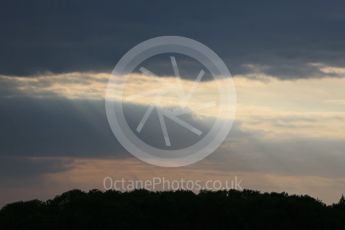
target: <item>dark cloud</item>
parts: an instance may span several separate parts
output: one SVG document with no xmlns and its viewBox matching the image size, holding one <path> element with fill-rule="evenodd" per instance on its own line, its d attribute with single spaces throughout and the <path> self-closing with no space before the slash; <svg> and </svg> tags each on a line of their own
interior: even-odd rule
<svg viewBox="0 0 345 230">
<path fill-rule="evenodd" d="M 125 152 L 113 136 L 106 121 L 103 101 L 92 102 L 88 101 L 70 101 L 59 98 L 41 99 L 33 98 L 15 97 L 0 100 L 0 118 L 1 124 L 0 137 L 2 141 L 0 142 L 1 155 L 44 156 L 73 156 L 96 157 L 107 155 L 120 155 Z"/>
<path fill-rule="evenodd" d="M 92 70 L 93 71 L 110 71 L 122 55 L 129 49 L 143 40 L 160 35 L 181 35 L 201 41 L 217 52 L 226 62 L 235 74 L 248 71 L 243 64 L 254 64 L 267 67 L 263 70 L 282 78 L 294 78 L 310 76 L 313 71 L 317 73 L 317 69 L 305 65 L 310 62 L 319 62 L 344 67 L 345 47 L 345 33 L 342 29 L 345 19 L 343 15 L 345 5 L 344 1 L 273 1 L 220 1 L 214 2 L 192 1 L 177 1 L 167 4 L 161 1 L 45 1 L 41 0 L 29 1 L 2 1 L 0 9 L 0 26 L 1 30 L 0 45 L 0 74 L 19 74 L 24 75 L 47 71 L 60 72 Z"/>
<path fill-rule="evenodd" d="M 132 157 L 118 142 L 111 131 L 105 113 L 104 101 L 98 100 L 70 100 L 57 97 L 37 98 L 18 96 L 7 98 L 0 98 L 0 124 L 1 128 L 0 133 L 0 155 L 5 156 L 28 156 L 91 157 L 100 158 L 105 157 Z M 213 121 L 206 122 L 203 120 L 193 120 L 189 115 L 180 116 L 181 118 L 204 132 L 202 136 L 190 135 L 190 131 L 187 130 L 166 118 L 166 123 L 172 142 L 176 148 L 181 148 L 195 142 L 206 134 L 209 126 Z M 163 138 L 157 116 L 154 112 L 138 137 L 150 144 L 157 147 L 165 147 Z M 125 106 L 125 114 L 130 127 L 135 130 L 145 112 L 147 107 L 133 104 L 129 104 Z"/>
<path fill-rule="evenodd" d="M 0 157 L 0 181 L 1 187 L 5 188 L 9 188 L 27 186 L 40 186 L 42 182 L 41 180 L 44 175 L 52 173 L 60 173 L 65 171 L 71 168 L 73 163 L 73 159 L 51 158 L 36 158 L 14 157 Z"/>
</svg>

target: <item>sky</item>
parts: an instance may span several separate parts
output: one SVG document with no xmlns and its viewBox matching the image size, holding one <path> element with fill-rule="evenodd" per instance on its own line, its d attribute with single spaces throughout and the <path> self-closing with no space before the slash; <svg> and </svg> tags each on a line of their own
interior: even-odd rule
<svg viewBox="0 0 345 230">
<path fill-rule="evenodd" d="M 69 189 L 78 188 L 86 190 L 94 188 L 102 189 L 104 177 L 145 179 L 160 176 L 173 179 L 184 177 L 195 180 L 241 178 L 243 187 L 263 191 L 284 191 L 295 194 L 308 194 L 327 203 L 336 202 L 345 191 L 345 62 L 345 14 L 345 3 L 341 1 L 187 1 L 176 1 L 167 3 L 160 1 L 26 1 L 14 0 L 0 2 L 0 194 L 0 206 L 10 202 L 37 198 L 46 199 Z M 184 36 L 201 42 L 216 52 L 230 69 L 237 94 L 237 109 L 232 129 L 224 142 L 213 154 L 194 164 L 177 168 L 166 168 L 150 165 L 135 158 L 116 140 L 108 124 L 105 109 L 105 92 L 109 78 L 122 78 L 111 74 L 116 64 L 125 53 L 140 42 L 154 37 L 167 35 Z M 159 81 L 152 80 L 151 76 L 137 72 L 132 74 L 126 89 L 130 92 L 160 88 L 164 84 L 173 84 L 172 72 L 166 71 L 167 64 L 165 57 L 156 57 L 154 64 L 145 63 L 160 74 Z M 212 97 L 216 93 L 215 84 L 228 84 L 219 80 L 206 79 L 200 83 L 200 88 L 189 109 L 198 108 L 206 98 Z M 145 111 L 149 99 L 144 96 L 127 100 L 129 116 L 135 119 Z M 184 70 L 181 81 L 183 88 L 190 89 L 195 75 L 189 61 L 177 56 L 177 64 Z M 210 110 L 194 112 L 200 117 L 229 119 Z M 143 136 L 150 140 L 159 140 L 155 126 L 148 126 Z M 164 95 L 162 107 L 176 106 L 174 98 Z"/>
</svg>

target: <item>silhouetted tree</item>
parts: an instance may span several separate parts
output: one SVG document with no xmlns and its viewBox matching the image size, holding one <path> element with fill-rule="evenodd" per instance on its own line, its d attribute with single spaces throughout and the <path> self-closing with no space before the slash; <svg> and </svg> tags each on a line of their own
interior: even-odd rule
<svg viewBox="0 0 345 230">
<path fill-rule="evenodd" d="M 54 199 L 43 202 L 37 200 L 8 204 L 0 210 L 0 229 L 8 230 L 15 229 L 121 229 L 284 229 L 345 229 L 345 200 L 343 195 L 339 203 L 329 206 L 316 199 L 305 195 L 301 196 L 294 195 L 290 196 L 286 193 L 262 193 L 250 190 L 238 191 L 234 190 L 224 191 L 202 191 L 198 194 L 188 191 L 153 192 L 145 190 L 136 190 L 132 192 L 106 191 L 92 190 L 87 193 L 79 190 L 72 190 L 55 197 Z"/>
</svg>

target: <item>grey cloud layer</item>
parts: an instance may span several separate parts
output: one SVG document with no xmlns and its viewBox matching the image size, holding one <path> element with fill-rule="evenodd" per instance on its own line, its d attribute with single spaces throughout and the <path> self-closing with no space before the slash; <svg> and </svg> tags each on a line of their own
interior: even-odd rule
<svg viewBox="0 0 345 230">
<path fill-rule="evenodd" d="M 17 160 L 11 161 L 5 159 L 17 159 L 16 157 L 29 157 L 106 158 L 131 158 L 132 156 L 123 149 L 113 136 L 109 129 L 104 112 L 104 106 L 103 101 L 69 101 L 65 99 L 4 98 L 0 100 L 1 106 L 0 118 L 1 124 L 0 137 L 2 141 L 0 145 L 2 160 L 7 165 L 17 166 L 22 170 L 16 171 L 17 175 L 26 176 L 25 169 L 35 168 L 34 174 L 45 174 L 55 168 L 38 161 L 21 161 L 19 166 Z M 244 131 L 241 124 L 236 122 L 227 142 L 208 158 L 212 162 L 216 162 L 216 168 L 223 172 L 235 170 L 293 175 L 310 175 L 340 177 L 345 176 L 343 168 L 345 157 L 343 153 L 345 146 L 342 140 L 331 140 L 316 138 L 292 138 L 280 140 L 264 138 L 260 132 L 250 131 Z M 145 128 L 143 133 L 146 139 L 153 140 L 153 144 L 158 145 L 164 142 L 159 129 L 152 120 Z M 132 105 L 128 111 L 132 112 L 128 121 L 138 121 L 145 107 Z M 2 174 L 12 177 L 11 170 L 7 171 L 10 167 L 2 167 Z M 179 129 L 172 129 L 173 133 L 180 133 Z M 61 168 L 62 172 L 69 168 Z"/>
<path fill-rule="evenodd" d="M 68 159 L 50 158 L 34 158 L 12 157 L 0 157 L 0 182 L 2 188 L 7 188 L 33 186 L 38 186 L 43 182 L 39 180 L 45 175 L 51 173 L 58 173 L 66 171 L 72 167 L 73 160 Z"/>
<path fill-rule="evenodd" d="M 117 141 L 111 132 L 105 114 L 104 101 L 89 101 L 75 100 L 71 101 L 63 98 L 53 98 L 45 99 L 20 97 L 18 98 L 5 98 L 0 99 L 0 122 L 1 126 L 0 135 L 2 141 L 0 144 L 1 156 L 72 157 L 118 157 L 122 158 L 131 156 Z M 159 125 L 153 116 L 146 124 L 141 134 L 142 139 L 148 141 L 153 145 L 163 147 L 164 141 Z M 172 140 L 175 146 L 184 146 L 196 141 L 194 137 L 180 132 L 184 130 L 178 126 L 171 124 L 168 120 L 167 124 L 171 136 L 176 136 Z M 135 130 L 147 107 L 129 104 L 125 106 L 126 115 L 130 126 Z M 200 121 L 193 124 L 201 130 L 206 130 L 205 123 Z M 183 120 L 192 120 L 187 115 Z"/>
<path fill-rule="evenodd" d="M 0 105 L 1 114 L 0 116 L 1 124 L 0 137 L 2 141 L 0 145 L 1 155 L 5 155 L 10 156 L 14 155 L 33 156 L 73 156 L 96 157 L 113 153 L 121 155 L 124 151 L 118 143 L 113 137 L 105 118 L 104 105 L 102 101 L 97 102 L 79 101 L 72 102 L 64 99 L 55 98 L 53 99 L 42 99 L 24 98 L 20 97 L 16 98 L 0 99 Z"/>
<path fill-rule="evenodd" d="M 260 67 L 263 72 L 282 78 L 297 78 L 320 74 L 317 69 L 307 64 L 313 62 L 319 62 L 337 66 L 344 66 L 345 46 L 344 18 L 345 3 L 341 1 L 267 1 L 218 1 L 213 3 L 196 1 L 175 1 L 169 4 L 159 1 L 58 1 L 48 2 L 40 0 L 29 1 L 3 1 L 0 10 L 0 25 L 1 29 L 0 46 L 0 74 L 29 74 L 48 71 L 57 72 L 80 71 L 109 71 L 126 51 L 143 40 L 160 35 L 178 35 L 190 37 L 203 42 L 218 53 L 226 62 L 235 74 L 249 71 L 245 64 L 254 64 Z"/>
</svg>

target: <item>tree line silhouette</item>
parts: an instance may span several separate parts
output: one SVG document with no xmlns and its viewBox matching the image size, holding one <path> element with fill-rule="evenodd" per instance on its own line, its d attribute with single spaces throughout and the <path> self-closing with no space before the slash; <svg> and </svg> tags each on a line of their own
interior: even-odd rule
<svg viewBox="0 0 345 230">
<path fill-rule="evenodd" d="M 155 192 L 144 190 L 136 190 L 131 192 L 107 191 L 92 190 L 88 192 L 77 190 L 72 190 L 47 201 L 34 200 L 9 204 L 0 209 L 0 229 L 4 230 L 19 229 L 156 229 L 290 229 L 345 229 L 345 199 L 343 195 L 338 203 L 327 206 L 321 201 L 306 195 L 300 196 L 283 193 L 262 193 L 250 190 L 239 191 L 235 190 L 223 191 L 202 191 L 197 194 L 190 191 L 177 191 Z"/>
</svg>

